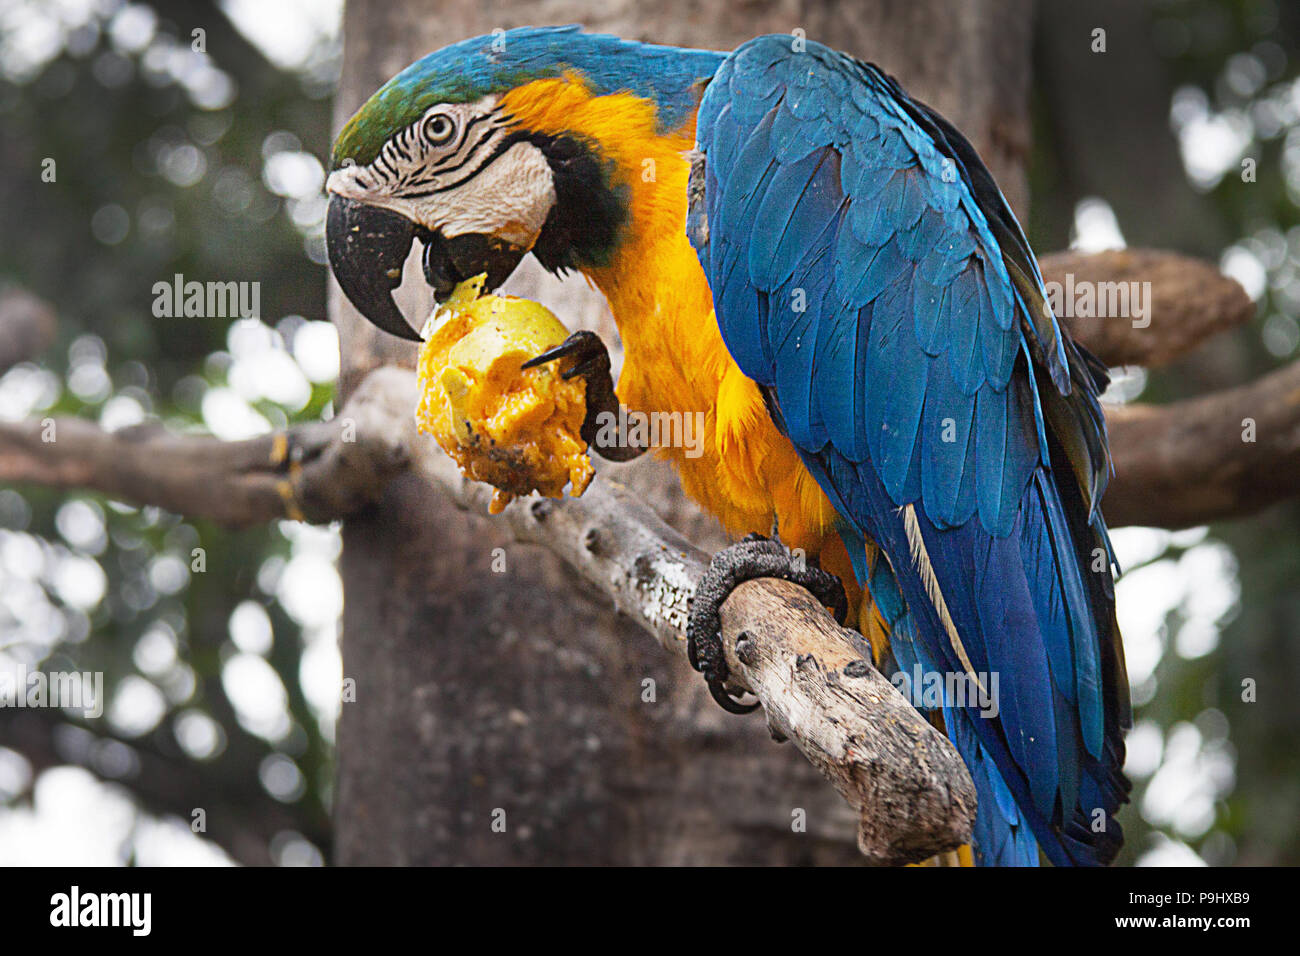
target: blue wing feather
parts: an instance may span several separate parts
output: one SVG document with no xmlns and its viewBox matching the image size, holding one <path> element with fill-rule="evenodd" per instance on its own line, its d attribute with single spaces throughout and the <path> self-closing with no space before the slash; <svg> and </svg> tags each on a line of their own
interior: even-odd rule
<svg viewBox="0 0 1300 956">
<path fill-rule="evenodd" d="M 722 336 L 741 371 L 769 390 L 776 418 L 839 513 L 855 570 L 891 627 L 893 660 L 922 674 L 964 673 L 966 664 L 1000 681 L 996 717 L 960 701 L 944 700 L 945 727 L 970 767 L 980 795 L 976 851 L 982 862 L 1033 864 L 1039 847 L 1056 864 L 1109 861 L 1121 842 L 1113 814 L 1128 792 L 1120 770 L 1128 707 L 1110 577 L 1089 571 L 1092 549 L 1110 547 L 1096 507 L 1109 465 L 1097 392 L 1106 379 L 1101 365 L 1071 344 L 1046 308 L 1038 267 L 1000 191 L 961 135 L 874 68 L 810 42 L 800 51 L 784 36 L 753 40 L 729 56 L 705 91 L 696 136 L 707 163 L 703 214 L 710 227 L 698 251 L 709 280 Z M 917 530 L 959 641 L 955 642 L 914 558 Z M 868 566 L 861 544 L 870 538 L 883 555 Z M 1093 826 L 1100 809 L 1107 826 Z"/>
</svg>

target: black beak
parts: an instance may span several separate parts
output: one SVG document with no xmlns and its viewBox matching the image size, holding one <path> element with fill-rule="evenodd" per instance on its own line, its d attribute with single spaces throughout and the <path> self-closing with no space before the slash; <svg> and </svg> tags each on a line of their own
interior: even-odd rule
<svg viewBox="0 0 1300 956">
<path fill-rule="evenodd" d="M 402 269 L 415 237 L 425 244 L 423 260 L 424 274 L 438 301 L 444 301 L 462 280 L 487 272 L 486 290 L 496 289 L 511 273 L 528 250 L 487 235 L 466 234 L 448 238 L 423 228 L 398 213 L 333 194 L 328 207 L 326 233 L 329 261 L 340 287 L 362 315 L 378 327 L 394 335 L 419 342 L 421 337 L 412 329 L 393 300 L 392 293 L 402 282 Z"/>
<path fill-rule="evenodd" d="M 425 242 L 423 265 L 426 281 L 433 288 L 437 301 L 444 301 L 461 281 L 486 272 L 485 291 L 492 291 L 502 284 L 515 269 L 527 250 L 483 234 L 464 234 L 449 238 L 427 232 L 421 237 Z"/>
<path fill-rule="evenodd" d="M 416 225 L 401 214 L 333 194 L 328 205 L 326 229 L 328 257 L 336 279 L 347 297 L 363 316 L 384 331 L 409 340 L 420 341 L 420 336 L 408 324 L 392 297 L 392 293 L 401 283 L 403 266 L 416 233 Z"/>
</svg>

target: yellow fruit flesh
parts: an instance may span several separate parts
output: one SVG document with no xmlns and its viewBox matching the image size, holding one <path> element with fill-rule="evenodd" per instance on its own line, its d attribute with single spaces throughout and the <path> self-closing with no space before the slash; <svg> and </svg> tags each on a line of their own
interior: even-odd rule
<svg viewBox="0 0 1300 956">
<path fill-rule="evenodd" d="M 534 491 L 558 499 L 568 484 L 574 497 L 583 494 L 594 473 L 580 430 L 585 414 L 585 384 L 580 377 L 565 381 L 560 374 L 568 365 L 566 359 L 523 371 L 522 363 L 563 341 L 568 332 L 548 309 L 528 300 L 506 296 L 480 296 L 484 275 L 463 281 L 429 321 L 433 326 L 420 350 L 418 369 L 421 395 L 415 418 L 420 431 L 431 434 L 468 477 L 492 484 L 496 490 L 489 511 L 496 515 L 515 497 Z"/>
</svg>

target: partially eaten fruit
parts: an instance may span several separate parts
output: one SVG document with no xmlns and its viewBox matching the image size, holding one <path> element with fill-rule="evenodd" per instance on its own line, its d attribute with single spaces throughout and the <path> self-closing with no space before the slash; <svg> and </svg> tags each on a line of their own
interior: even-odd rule
<svg viewBox="0 0 1300 956">
<path fill-rule="evenodd" d="M 535 302 L 511 296 L 481 295 L 485 274 L 463 281 L 429 319 L 417 366 L 422 395 L 415 416 L 420 431 L 431 434 L 468 477 L 492 484 L 496 490 L 489 511 L 496 515 L 515 497 L 536 491 L 548 497 L 561 498 L 567 484 L 575 497 L 584 493 L 594 473 L 580 430 L 586 413 L 585 384 L 581 377 L 561 378 L 570 361 L 565 359 L 524 370 L 521 364 L 564 340 L 568 332 L 550 311 Z"/>
</svg>

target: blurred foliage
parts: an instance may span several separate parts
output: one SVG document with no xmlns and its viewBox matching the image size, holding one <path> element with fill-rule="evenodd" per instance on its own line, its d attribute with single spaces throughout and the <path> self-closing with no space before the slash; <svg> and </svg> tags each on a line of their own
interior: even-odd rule
<svg viewBox="0 0 1300 956">
<path fill-rule="evenodd" d="M 1224 572 L 1239 590 L 1231 608 L 1214 620 L 1196 618 L 1197 590 L 1191 586 L 1155 629 L 1160 655 L 1152 676 L 1133 688 L 1140 734 L 1130 742 L 1130 755 L 1141 751 L 1142 773 L 1134 773 L 1133 805 L 1120 816 L 1128 839 L 1120 861 L 1188 862 L 1187 846 L 1210 864 L 1300 864 L 1300 701 L 1291 690 L 1300 679 L 1300 548 L 1300 507 L 1290 501 L 1255 517 L 1214 525 L 1207 534 L 1141 535 L 1146 552 L 1121 581 L 1121 598 L 1142 603 L 1161 599 L 1143 583 L 1185 575 L 1198 561 L 1223 559 Z M 1118 144 L 1099 131 L 1095 148 L 1106 157 L 1107 176 L 1086 186 L 1062 176 L 1061 145 L 1050 136 L 1037 142 L 1033 168 L 1034 190 L 1061 189 L 1070 203 L 1123 188 L 1135 164 L 1147 162 L 1159 150 L 1177 150 L 1191 187 L 1177 201 L 1199 204 L 1208 215 L 1204 233 L 1227 237 L 1228 247 L 1219 250 L 1221 266 L 1257 297 L 1258 311 L 1252 324 L 1213 340 L 1173 367 L 1136 375 L 1141 401 L 1166 402 L 1248 381 L 1296 359 L 1300 309 L 1300 6 L 1277 0 L 1150 0 L 1148 31 L 1124 46 L 1160 60 L 1171 112 L 1152 118 L 1147 141 Z M 1120 229 L 1155 231 L 1164 247 L 1202 252 L 1204 236 L 1181 235 L 1140 220 L 1144 209 L 1118 215 Z M 1039 249 L 1060 248 L 1069 239 L 1036 217 L 1030 231 Z M 1036 129 L 1050 127 L 1042 111 L 1053 106 L 1039 99 Z M 1243 681 L 1254 681 L 1255 701 L 1243 701 Z M 1212 800 L 1212 813 L 1200 813 L 1203 798 Z M 1076 87 L 1069 95 L 1088 97 L 1089 90 Z"/>
<path fill-rule="evenodd" d="M 1153 34 L 1176 86 L 1172 119 L 1187 149 L 1188 123 L 1196 123 L 1203 106 L 1209 123 L 1223 123 L 1241 143 L 1239 157 L 1217 182 L 1198 183 L 1234 245 L 1224 252 L 1222 265 L 1250 288 L 1259 271 L 1258 311 L 1252 324 L 1206 349 L 1237 351 L 1236 380 L 1252 379 L 1296 358 L 1300 309 L 1300 10 L 1295 4 L 1257 0 L 1211 3 L 1204 0 L 1174 0 L 1158 5 Z M 1294 865 L 1300 862 L 1300 701 L 1292 690 L 1300 680 L 1300 547 L 1300 506 L 1290 501 L 1254 518 L 1213 526 L 1210 534 L 1230 547 L 1236 559 L 1240 594 L 1234 614 L 1224 622 L 1216 649 L 1190 661 L 1170 647 L 1156 672 L 1157 686 L 1138 716 L 1169 729 L 1184 721 L 1198 728 L 1204 741 L 1222 740 L 1236 761 L 1228 795 L 1219 802 L 1216 823 L 1204 833 L 1169 833 L 1186 841 L 1212 864 Z M 1206 378 L 1193 362 L 1152 375 L 1146 399 L 1161 401 L 1204 390 Z M 1242 159 L 1255 161 L 1255 181 L 1243 179 Z M 1174 614 L 1168 623 L 1168 635 L 1176 635 L 1182 623 Z M 1246 680 L 1254 683 L 1254 702 L 1243 700 Z M 1130 851 L 1144 847 L 1141 833 L 1136 833 Z M 1135 801 L 1139 807 L 1145 790 L 1139 788 Z"/>
<path fill-rule="evenodd" d="M 16 367 L 0 387 L 1 414 L 80 415 L 117 427 L 158 420 L 177 430 L 227 426 L 242 434 L 328 415 L 333 381 L 308 381 L 291 359 L 296 333 L 325 317 L 322 172 L 315 158 L 328 151 L 329 102 L 338 62 L 337 40 L 325 34 L 293 68 L 278 68 L 214 5 L 193 1 L 157 5 L 0 3 L 0 203 L 7 236 L 0 245 L 0 281 L 15 281 L 52 302 L 60 318 L 59 341 L 34 367 Z M 15 568 L 0 569 L 9 601 L 0 604 L 0 661 L 36 668 L 105 672 L 110 726 L 135 752 L 105 768 L 102 740 L 80 755 L 57 735 L 59 756 L 121 780 L 150 812 L 181 814 L 188 828 L 191 808 L 238 807 L 243 819 L 221 819 L 209 809 L 208 834 L 250 863 L 273 858 L 269 846 L 303 848 L 295 833 L 328 856 L 333 712 L 307 700 L 300 672 L 308 636 L 277 599 L 278 578 L 294 553 L 288 525 L 233 532 L 96 497 L 27 488 L 0 491 L 0 526 L 44 540 L 31 572 L 40 593 L 10 588 Z M 283 719 L 262 724 L 235 705 L 221 679 L 229 661 L 246 653 L 232 643 L 231 612 L 250 599 L 265 610 L 273 639 L 252 656 L 264 656 L 285 694 Z M 179 274 L 187 281 L 258 282 L 259 317 L 156 318 L 154 286 Z M 152 758 L 196 766 L 194 775 L 176 774 L 193 792 L 155 792 L 139 772 Z M 231 380 L 241 359 L 264 371 L 271 353 L 297 387 L 286 391 Z M 27 538 L 7 535 L 0 553 L 31 554 Z M 3 723 L 18 716 L 0 711 L 0 746 L 6 742 Z M 21 806 L 31 793 L 6 794 Z"/>
</svg>

